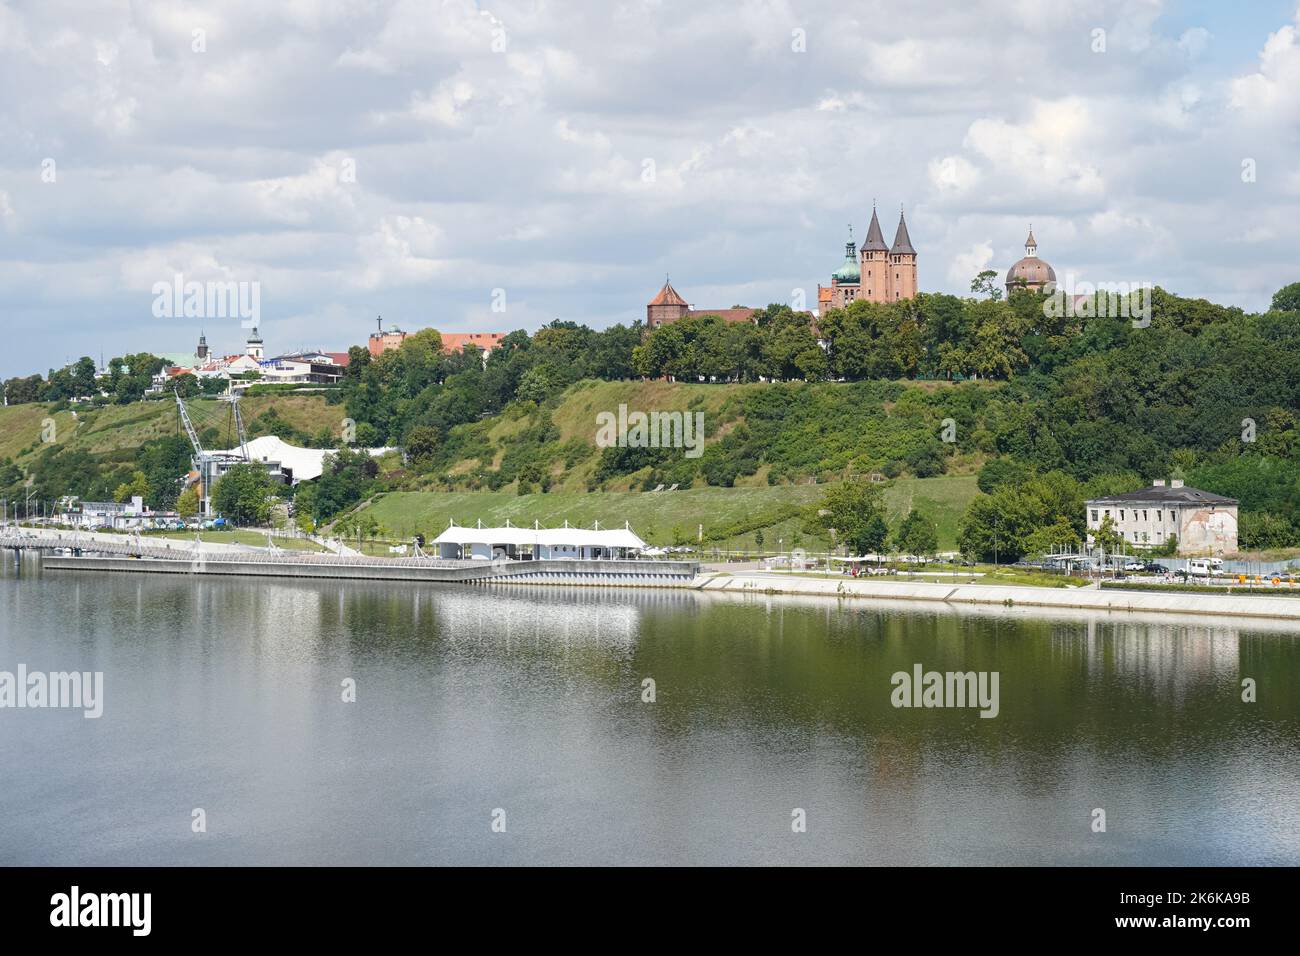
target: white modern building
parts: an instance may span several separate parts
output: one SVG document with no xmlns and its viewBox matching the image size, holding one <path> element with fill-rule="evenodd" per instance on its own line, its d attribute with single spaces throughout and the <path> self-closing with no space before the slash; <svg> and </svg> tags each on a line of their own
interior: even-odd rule
<svg viewBox="0 0 1300 956">
<path fill-rule="evenodd" d="M 260 363 L 261 381 L 271 383 L 297 383 L 335 385 L 341 381 L 347 361 L 346 353 L 301 352 L 278 356 Z"/>
<path fill-rule="evenodd" d="M 57 516 L 60 522 L 81 529 L 143 530 L 175 527 L 180 521 L 177 512 L 157 512 L 145 507 L 141 496 L 133 496 L 129 502 L 88 502 L 72 496 L 61 499 Z"/>
<path fill-rule="evenodd" d="M 1094 533 L 1108 516 L 1125 542 L 1139 548 L 1157 547 L 1166 543 L 1171 536 L 1176 536 L 1178 553 L 1191 555 L 1236 553 L 1238 546 L 1238 501 L 1209 492 L 1185 486 L 1183 480 L 1175 479 L 1166 484 L 1165 480 L 1156 480 L 1151 487 L 1085 502 L 1089 545 L 1094 544 Z"/>
<path fill-rule="evenodd" d="M 483 527 L 480 522 L 476 527 L 465 527 L 452 524 L 431 543 L 439 558 L 492 560 L 502 558 L 523 560 L 566 559 L 622 559 L 634 557 L 647 547 L 646 543 L 626 526 L 622 529 L 572 528 L 567 523 L 561 528 L 521 528 L 508 524 L 503 527 Z"/>
</svg>

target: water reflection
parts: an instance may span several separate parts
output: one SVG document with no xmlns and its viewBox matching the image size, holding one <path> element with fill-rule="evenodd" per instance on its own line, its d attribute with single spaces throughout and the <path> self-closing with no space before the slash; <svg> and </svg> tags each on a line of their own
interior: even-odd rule
<svg viewBox="0 0 1300 956">
<path fill-rule="evenodd" d="M 435 586 L 41 573 L 28 566 L 0 575 L 0 666 L 105 671 L 106 717 L 93 723 L 52 711 L 0 712 L 0 758 L 13 770 L 0 792 L 0 863 L 351 862 L 1227 863 L 1300 861 L 1300 813 L 1293 795 L 1300 764 L 1300 625 L 1092 612 L 626 589 Z M 889 675 L 920 662 L 926 669 L 999 671 L 1002 701 L 996 720 L 957 709 L 895 709 Z M 204 843 L 189 839 L 188 810 L 203 805 L 220 825 Z M 506 806 L 513 824 L 509 838 L 492 840 L 485 813 Z M 809 810 L 809 832 L 792 842 L 788 815 L 793 806 Z M 1103 838 L 1089 832 L 1089 812 L 1105 806 L 1112 828 Z M 1258 703 L 1241 702 L 1244 677 L 1258 682 Z M 357 703 L 341 702 L 343 680 L 356 681 Z M 642 702 L 645 679 L 654 680 L 656 702 Z"/>
</svg>

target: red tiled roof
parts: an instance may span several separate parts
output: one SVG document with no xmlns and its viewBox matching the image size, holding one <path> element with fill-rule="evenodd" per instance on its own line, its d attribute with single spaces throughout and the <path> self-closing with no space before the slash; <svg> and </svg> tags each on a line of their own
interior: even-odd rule
<svg viewBox="0 0 1300 956">
<path fill-rule="evenodd" d="M 659 292 L 648 304 L 651 306 L 668 305 L 677 306 L 687 306 L 688 304 L 667 281 L 664 286 Z"/>
<path fill-rule="evenodd" d="M 454 333 L 441 333 L 443 352 L 462 351 L 466 345 L 473 345 L 487 351 L 492 351 L 508 333 L 488 332 Z"/>
</svg>

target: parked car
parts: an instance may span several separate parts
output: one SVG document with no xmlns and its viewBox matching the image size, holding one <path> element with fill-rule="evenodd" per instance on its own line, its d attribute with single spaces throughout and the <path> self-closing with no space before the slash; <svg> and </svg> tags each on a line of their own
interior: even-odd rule
<svg viewBox="0 0 1300 956">
<path fill-rule="evenodd" d="M 1123 568 L 1124 572 L 1139 572 L 1144 571 L 1146 566 L 1144 562 L 1135 560 L 1124 563 Z"/>
<path fill-rule="evenodd" d="M 1168 570 L 1165 566 L 1155 562 L 1148 562 L 1143 565 L 1141 569 L 1144 573 L 1153 574 L 1165 574 Z"/>
</svg>

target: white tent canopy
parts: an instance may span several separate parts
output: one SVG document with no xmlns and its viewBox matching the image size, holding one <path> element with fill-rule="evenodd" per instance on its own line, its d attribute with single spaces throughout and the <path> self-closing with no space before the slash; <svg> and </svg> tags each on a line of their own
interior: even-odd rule
<svg viewBox="0 0 1300 956">
<path fill-rule="evenodd" d="M 282 469 L 291 472 L 294 483 L 318 478 L 322 474 L 325 455 L 337 454 L 337 449 L 311 449 L 294 446 L 273 435 L 265 435 L 249 441 L 247 446 L 250 459 L 255 462 L 280 464 Z M 372 457 L 387 453 L 388 448 L 366 449 Z M 238 449 L 213 453 L 238 456 L 243 453 Z"/>
<path fill-rule="evenodd" d="M 627 527 L 620 529 L 602 529 L 597 526 L 590 529 L 570 527 L 566 525 L 560 528 L 522 528 L 508 524 L 503 527 L 468 527 L 452 524 L 431 543 L 437 547 L 440 558 L 468 557 L 489 559 L 495 556 L 516 557 L 522 549 L 536 558 L 591 558 L 612 557 L 647 548 L 646 542 Z"/>
</svg>

